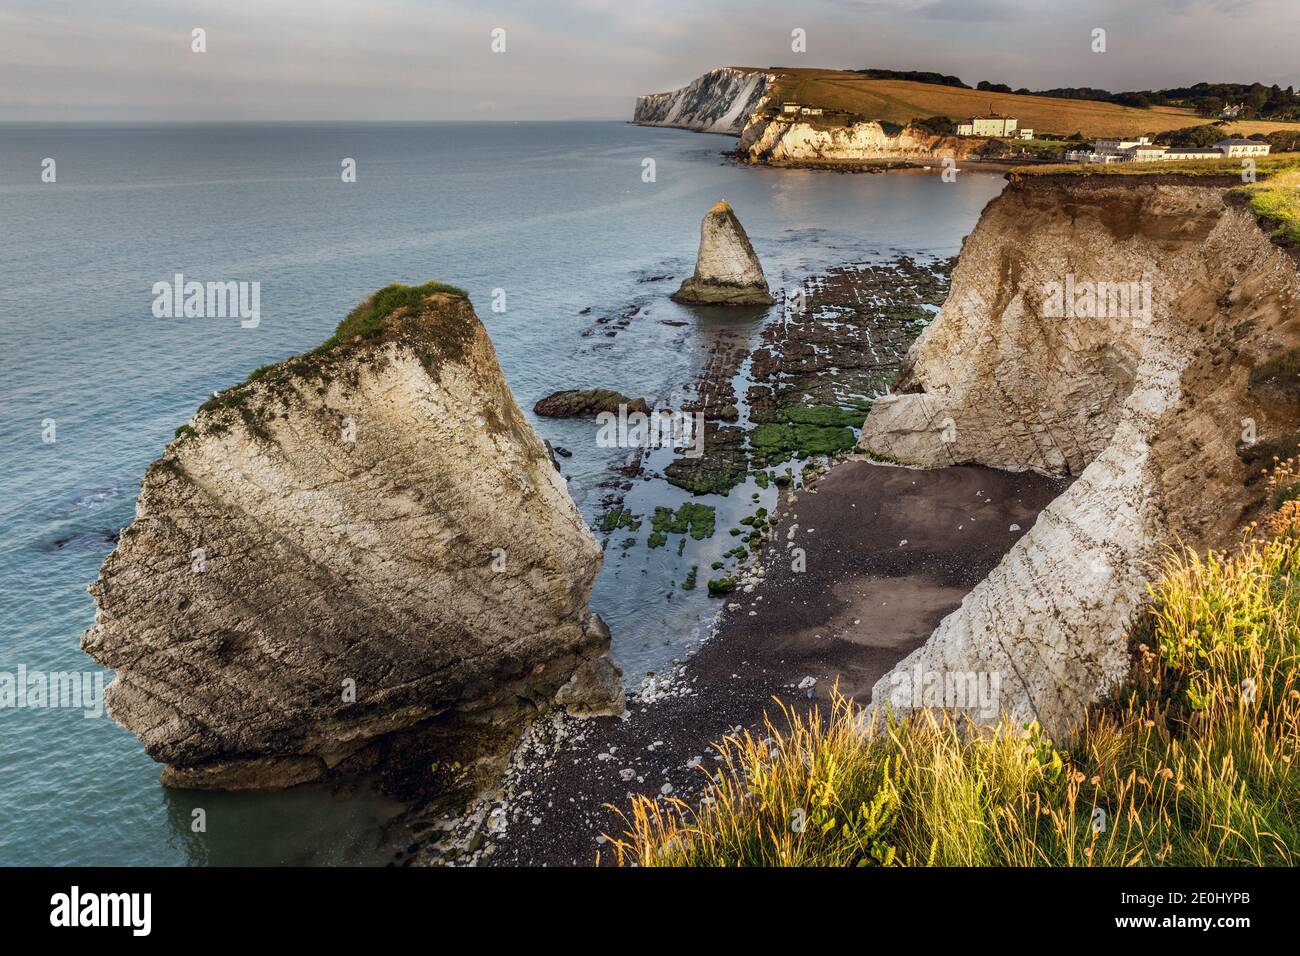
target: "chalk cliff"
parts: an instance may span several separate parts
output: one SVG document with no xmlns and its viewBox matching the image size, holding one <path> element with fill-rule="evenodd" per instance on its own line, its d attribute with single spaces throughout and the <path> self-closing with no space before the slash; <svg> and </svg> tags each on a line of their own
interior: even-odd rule
<svg viewBox="0 0 1300 956">
<path fill-rule="evenodd" d="M 679 90 L 639 96 L 636 101 L 633 120 L 636 124 L 676 127 L 700 131 L 737 135 L 754 112 L 762 107 L 775 76 L 761 71 L 734 67 L 727 67 L 710 71 Z"/>
<path fill-rule="evenodd" d="M 633 122 L 643 125 L 667 126 L 739 136 L 737 155 L 748 163 L 778 166 L 832 166 L 836 165 L 939 162 L 945 157 L 964 159 L 986 140 L 935 135 L 912 125 L 892 134 L 876 121 L 845 122 L 777 113 L 775 85 L 783 73 L 731 67 L 710 71 L 679 90 L 639 96 L 635 104 Z"/>
<path fill-rule="evenodd" d="M 1293 440 L 1300 421 L 1296 398 L 1252 382 L 1252 368 L 1300 343 L 1300 278 L 1293 256 L 1274 244 L 1224 183 L 1199 184 L 1168 177 L 1057 177 L 1016 180 L 986 210 L 962 249 L 946 304 L 911 349 L 897 396 L 875 403 L 861 433 L 860 450 L 926 466 L 971 462 L 1077 477 L 995 569 L 899 668 L 947 672 L 1000 672 L 1003 708 L 1062 733 L 1127 669 L 1126 628 L 1144 595 L 1154 560 L 1175 540 L 1201 548 L 1231 542 L 1261 494 L 1248 480 L 1246 462 L 1274 442 Z M 889 675 L 874 687 L 874 702 L 889 700 Z"/>
<path fill-rule="evenodd" d="M 414 758 L 426 774 L 433 759 L 472 763 L 508 746 L 523 719 L 560 703 L 582 713 L 622 712 L 619 673 L 608 657 L 609 632 L 587 605 L 602 553 L 503 379 L 492 345 L 464 293 L 435 283 L 420 287 L 389 286 L 358 307 L 323 347 L 264 369 L 207 402 L 145 474 L 133 521 L 91 588 L 98 607 L 82 647 L 117 674 L 106 695 L 111 715 L 140 738 L 171 786 L 221 788 L 280 787 Z"/>
<path fill-rule="evenodd" d="M 700 238 L 695 271 L 671 297 L 676 301 L 686 303 L 728 305 L 769 305 L 774 302 L 767 285 L 761 265 L 744 229 L 730 205 L 723 199 L 708 210 L 701 223 Z"/>
<path fill-rule="evenodd" d="M 895 134 L 888 134 L 879 122 L 871 121 L 841 125 L 767 117 L 760 114 L 754 116 L 741 132 L 737 152 L 746 162 L 776 166 L 825 165 L 879 162 L 934 162 L 946 157 L 962 160 L 984 141 L 937 135 L 909 125 Z"/>
</svg>

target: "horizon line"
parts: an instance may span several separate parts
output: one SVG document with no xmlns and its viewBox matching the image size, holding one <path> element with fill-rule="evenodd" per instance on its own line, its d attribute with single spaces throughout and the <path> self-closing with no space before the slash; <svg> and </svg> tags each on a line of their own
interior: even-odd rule
<svg viewBox="0 0 1300 956">
<path fill-rule="evenodd" d="M 327 123 L 395 123 L 417 124 L 438 123 L 535 123 L 558 122 L 633 122 L 626 117 L 612 116 L 608 117 L 557 117 L 553 118 L 519 117 L 505 117 L 474 119 L 456 118 L 384 118 L 380 119 L 342 118 L 201 119 L 179 118 L 154 119 L 142 118 L 97 119 L 87 118 L 55 119 L 15 119 L 0 117 L 0 125 L 52 125 L 78 123 L 83 124 L 184 124 L 193 125 L 242 124 Z"/>
</svg>

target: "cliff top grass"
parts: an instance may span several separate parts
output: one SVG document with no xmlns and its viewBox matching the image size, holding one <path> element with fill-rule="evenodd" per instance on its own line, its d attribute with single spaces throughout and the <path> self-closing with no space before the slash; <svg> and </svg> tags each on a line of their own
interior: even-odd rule
<svg viewBox="0 0 1300 956">
<path fill-rule="evenodd" d="M 1271 176 L 1264 182 L 1245 185 L 1233 191 L 1247 197 L 1251 209 L 1258 218 L 1273 229 L 1273 238 L 1287 245 L 1300 248 L 1300 161 L 1296 170 L 1279 172 Z"/>
<path fill-rule="evenodd" d="M 1171 107 L 1137 108 L 1099 101 L 1056 98 L 976 90 L 905 80 L 872 78 L 852 71 L 798 68 L 772 68 L 779 75 L 770 99 L 774 103 L 790 101 L 904 125 L 917 118 L 944 115 L 957 122 L 992 110 L 1018 119 L 1020 126 L 1065 135 L 1080 133 L 1086 137 L 1128 136 L 1172 130 L 1214 122 L 1214 118 L 1197 116 L 1190 110 Z M 1240 135 L 1299 127 L 1295 123 L 1246 121 L 1224 125 L 1225 135 Z"/>
<path fill-rule="evenodd" d="M 1122 177 L 1174 175 L 1212 178 L 1225 177 L 1239 180 L 1242 172 L 1241 158 L 1225 158 L 1221 160 L 1206 160 L 1131 162 L 1100 164 L 1063 163 L 1015 166 L 1009 172 L 1015 177 L 1084 176 Z M 1257 178 L 1266 178 L 1289 172 L 1300 171 L 1300 153 L 1278 153 L 1254 158 Z"/>
<path fill-rule="evenodd" d="M 699 805 L 637 797 L 624 817 L 626 832 L 613 843 L 620 863 L 646 866 L 937 865 L 943 866 L 1296 865 L 1300 860 L 1300 506 L 1300 481 L 1293 463 L 1280 482 L 1290 490 L 1262 532 L 1232 553 L 1171 552 L 1151 593 L 1152 605 L 1135 630 L 1133 671 L 1111 698 L 1091 709 L 1081 729 L 1062 745 L 1052 742 L 1035 723 L 1021 727 L 1005 717 L 995 727 L 979 727 L 945 712 L 925 711 L 904 718 L 877 715 L 873 732 L 863 735 L 863 712 L 839 697 L 829 715 L 785 713 L 787 727 L 770 722 L 765 731 L 729 736 L 714 746 L 722 760 Z"/>
<path fill-rule="evenodd" d="M 251 385 L 260 382 L 279 387 L 305 381 L 325 381 L 329 380 L 328 361 L 339 346 L 373 340 L 385 333 L 387 320 L 402 308 L 418 308 L 429 295 L 443 293 L 468 301 L 468 294 L 460 288 L 431 280 L 417 287 L 395 283 L 378 290 L 353 309 L 336 327 L 332 335 L 314 349 L 254 369 L 243 382 L 222 391 L 202 404 L 199 413 L 214 413 L 226 410 L 237 411 L 252 434 L 265 436 L 262 418 L 250 405 Z M 458 352 L 469 337 L 463 329 L 447 329 L 444 336 L 451 352 Z M 191 437 L 198 433 L 187 423 L 176 430 L 176 439 Z M 225 425 L 214 424 L 211 429 L 223 432 Z M 427 365 L 436 357 L 427 355 L 422 357 Z"/>
<path fill-rule="evenodd" d="M 366 338 L 382 333 L 386 319 L 399 309 L 406 307 L 416 308 L 430 295 L 438 293 L 448 294 L 463 299 L 468 299 L 468 293 L 457 287 L 436 281 L 430 281 L 418 286 L 410 286 L 398 283 L 391 284 L 373 294 L 353 309 L 337 327 L 333 335 L 313 351 L 320 352 L 327 350 L 339 343 L 358 336 Z"/>
<path fill-rule="evenodd" d="M 1232 190 L 1233 194 L 1245 199 L 1251 210 L 1279 243 L 1288 246 L 1300 246 L 1300 153 L 1279 153 L 1257 158 L 1255 164 L 1256 182 L 1243 184 Z M 1242 171 L 1241 158 L 1219 160 L 1100 164 L 1058 164 L 1014 167 L 1009 174 L 1014 178 L 1032 178 L 1058 176 L 1126 178 L 1172 176 L 1211 179 L 1240 180 Z"/>
</svg>

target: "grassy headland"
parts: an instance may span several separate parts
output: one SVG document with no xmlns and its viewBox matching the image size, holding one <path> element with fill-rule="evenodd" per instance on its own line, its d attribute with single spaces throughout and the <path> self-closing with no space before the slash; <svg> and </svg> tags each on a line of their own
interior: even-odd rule
<svg viewBox="0 0 1300 956">
<path fill-rule="evenodd" d="M 956 120 L 993 111 L 1018 118 L 1019 126 L 1066 135 L 1078 133 L 1085 137 L 1117 137 L 1172 130 L 1214 122 L 1213 118 L 1197 116 L 1192 110 L 1165 106 L 1141 108 L 1094 100 L 1068 99 L 981 90 L 896 79 L 873 78 L 851 71 L 820 69 L 781 68 L 772 70 L 779 76 L 771 97 L 773 103 L 790 101 L 900 125 L 925 117 L 944 116 Z M 1257 120 L 1225 124 L 1224 135 L 1246 136 L 1255 133 L 1300 129 L 1300 124 Z"/>
</svg>

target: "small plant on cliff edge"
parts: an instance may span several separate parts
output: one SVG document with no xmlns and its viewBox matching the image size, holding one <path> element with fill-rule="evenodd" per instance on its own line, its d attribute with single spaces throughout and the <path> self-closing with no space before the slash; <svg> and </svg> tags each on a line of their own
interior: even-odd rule
<svg viewBox="0 0 1300 956">
<path fill-rule="evenodd" d="M 1261 363 L 1251 370 L 1250 379 L 1251 384 L 1271 384 L 1291 389 L 1300 388 L 1300 348 L 1291 348 Z"/>
<path fill-rule="evenodd" d="M 365 338 L 382 332 L 384 319 L 402 307 L 417 307 L 423 299 L 432 294 L 443 293 L 467 299 L 468 295 L 463 289 L 435 281 L 431 281 L 418 286 L 410 286 L 394 283 L 376 292 L 351 311 L 337 327 L 333 335 L 322 344 L 316 351 L 326 350 L 343 341 L 359 336 Z"/>
</svg>

